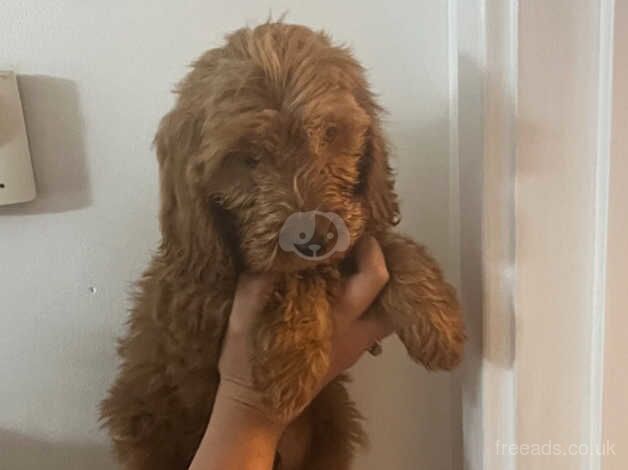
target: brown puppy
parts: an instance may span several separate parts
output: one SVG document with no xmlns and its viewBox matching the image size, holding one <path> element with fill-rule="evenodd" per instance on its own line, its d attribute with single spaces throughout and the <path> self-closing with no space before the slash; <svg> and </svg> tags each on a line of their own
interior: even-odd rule
<svg viewBox="0 0 628 470">
<path fill-rule="evenodd" d="M 139 283 L 127 336 L 120 341 L 121 371 L 102 407 L 102 417 L 109 430 L 120 461 L 127 470 L 186 470 L 207 424 L 218 382 L 217 361 L 238 274 L 244 270 L 278 272 L 277 288 L 255 330 L 254 378 L 278 417 L 303 406 L 307 396 L 327 370 L 333 327 L 329 307 L 351 267 L 350 247 L 365 233 L 377 237 L 386 257 L 391 280 L 371 308 L 373 314 L 389 316 L 412 358 L 430 369 L 452 369 L 461 359 L 464 329 L 455 293 L 432 258 L 415 242 L 389 231 L 398 220 L 398 206 L 379 117 L 381 111 L 368 87 L 363 70 L 347 49 L 333 46 L 327 36 L 300 26 L 271 23 L 229 34 L 226 46 L 205 52 L 179 87 L 176 107 L 163 118 L 155 140 L 160 167 L 162 198 L 160 218 L 163 243 Z M 340 377 L 323 390 L 291 429 L 308 455 L 298 468 L 310 470 L 348 470 L 354 450 L 363 438 L 359 417 Z"/>
</svg>

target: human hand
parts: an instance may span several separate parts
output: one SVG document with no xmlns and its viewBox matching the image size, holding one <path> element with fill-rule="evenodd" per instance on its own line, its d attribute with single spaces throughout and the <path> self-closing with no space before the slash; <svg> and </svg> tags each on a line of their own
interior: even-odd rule
<svg viewBox="0 0 628 470">
<path fill-rule="evenodd" d="M 361 355 L 378 341 L 392 333 L 392 326 L 386 319 L 370 315 L 363 315 L 385 285 L 389 277 L 384 257 L 378 242 L 373 238 L 369 237 L 359 241 L 355 249 L 357 272 L 348 279 L 340 296 L 332 310 L 335 328 L 329 369 L 310 398 L 311 401 L 320 390 L 343 371 L 357 362 Z M 271 274 L 254 275 L 245 273 L 239 279 L 228 327 L 219 363 L 221 379 L 216 402 L 221 406 L 226 403 L 244 409 L 248 409 L 264 419 L 274 420 L 265 410 L 262 397 L 256 388 L 252 378 L 250 332 L 256 318 L 262 311 L 273 289 L 273 279 Z M 289 417 L 284 423 L 273 423 L 280 428 L 288 424 L 297 415 Z"/>
</svg>

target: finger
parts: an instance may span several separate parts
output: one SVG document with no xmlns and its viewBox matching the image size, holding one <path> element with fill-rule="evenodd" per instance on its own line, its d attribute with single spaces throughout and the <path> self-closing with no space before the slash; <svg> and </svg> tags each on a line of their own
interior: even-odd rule
<svg viewBox="0 0 628 470">
<path fill-rule="evenodd" d="M 373 237 L 366 237 L 358 242 L 355 253 L 356 257 L 357 273 L 350 277 L 345 285 L 344 291 L 337 309 L 344 317 L 343 321 L 348 324 L 360 316 L 371 304 L 389 280 L 389 275 L 383 253 L 379 244 Z"/>
<path fill-rule="evenodd" d="M 239 332 L 248 329 L 258 315 L 263 309 L 271 295 L 274 281 L 274 277 L 271 273 L 258 274 L 244 273 L 239 277 L 237 285 L 229 322 L 229 332 Z"/>
<path fill-rule="evenodd" d="M 331 363 L 327 378 L 329 381 L 348 368 L 355 364 L 358 360 L 372 345 L 390 335 L 393 331 L 392 324 L 384 317 L 373 315 L 367 315 L 366 317 L 356 320 L 344 334 L 334 339 L 332 357 Z"/>
<path fill-rule="evenodd" d="M 388 317 L 381 315 L 369 314 L 355 321 L 351 328 L 361 342 L 360 346 L 365 350 L 369 349 L 373 344 L 385 338 L 393 333 L 394 329 L 392 323 Z"/>
<path fill-rule="evenodd" d="M 385 258 L 378 241 L 373 236 L 365 236 L 356 244 L 355 251 L 356 264 L 358 272 L 366 272 L 371 271 L 374 269 L 385 269 L 386 267 Z"/>
</svg>

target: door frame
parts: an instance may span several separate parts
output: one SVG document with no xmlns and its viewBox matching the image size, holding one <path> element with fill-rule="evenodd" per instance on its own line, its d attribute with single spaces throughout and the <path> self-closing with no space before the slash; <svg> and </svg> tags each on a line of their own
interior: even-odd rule
<svg viewBox="0 0 628 470">
<path fill-rule="evenodd" d="M 605 286 L 612 100 L 613 26 L 615 5 L 613 0 L 525 0 L 451 0 L 456 31 L 449 34 L 454 40 L 457 86 L 452 103 L 454 120 L 452 154 L 458 161 L 456 167 L 460 194 L 459 215 L 461 265 L 459 283 L 471 338 L 463 372 L 463 441 L 465 470 L 508 470 L 535 468 L 600 470 L 603 458 L 593 452 L 575 455 L 530 455 L 532 447 L 552 443 L 568 454 L 572 445 L 595 446 L 602 442 L 602 408 L 604 357 Z"/>
</svg>

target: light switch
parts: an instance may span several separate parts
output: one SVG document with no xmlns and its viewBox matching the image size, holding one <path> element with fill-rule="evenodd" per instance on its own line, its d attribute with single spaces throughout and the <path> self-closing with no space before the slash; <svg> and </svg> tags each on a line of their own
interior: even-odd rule
<svg viewBox="0 0 628 470">
<path fill-rule="evenodd" d="M 6 205 L 30 201 L 34 199 L 36 195 L 35 182 L 29 150 L 24 118 L 15 74 L 11 72 L 0 72 L 0 205 Z"/>
</svg>

